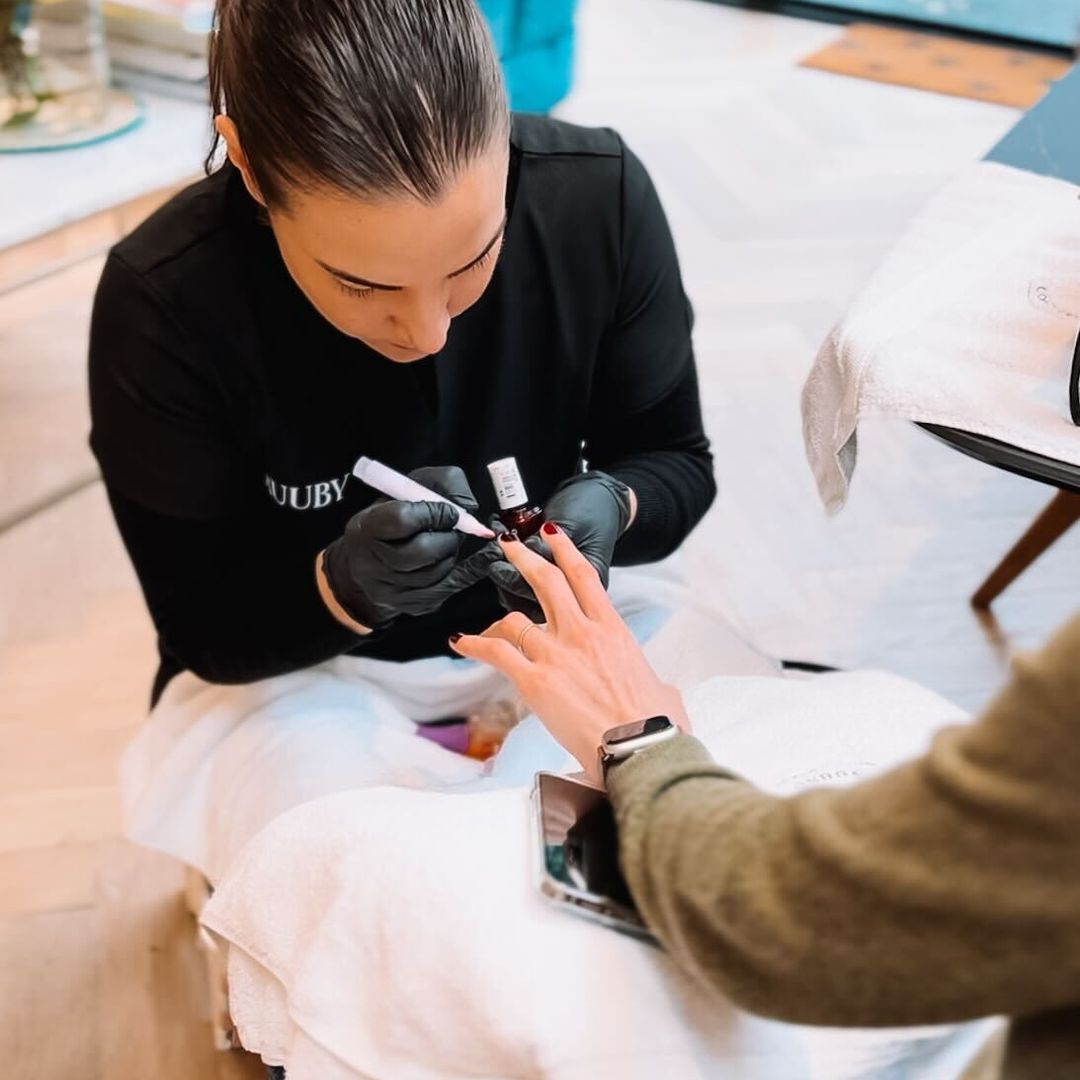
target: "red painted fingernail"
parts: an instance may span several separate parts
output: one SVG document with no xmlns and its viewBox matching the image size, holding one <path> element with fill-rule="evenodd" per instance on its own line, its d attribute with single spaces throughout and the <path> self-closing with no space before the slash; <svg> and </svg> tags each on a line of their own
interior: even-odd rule
<svg viewBox="0 0 1080 1080">
<path fill-rule="evenodd" d="M 503 543 L 517 542 L 521 541 L 516 531 L 511 530 L 501 536 L 500 538 Z"/>
<path fill-rule="evenodd" d="M 456 645 L 461 639 L 464 635 L 461 633 L 454 633 L 449 636 L 449 643 L 452 645 Z"/>
<path fill-rule="evenodd" d="M 558 525 L 552 522 L 545 522 L 542 527 L 543 532 L 548 535 L 556 535 L 559 531 Z"/>
</svg>

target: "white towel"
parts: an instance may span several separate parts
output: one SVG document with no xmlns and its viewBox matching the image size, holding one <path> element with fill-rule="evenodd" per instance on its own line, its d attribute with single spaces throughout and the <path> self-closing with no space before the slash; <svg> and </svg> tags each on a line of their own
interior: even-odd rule
<svg viewBox="0 0 1080 1080">
<path fill-rule="evenodd" d="M 291 1080 L 443 1080 L 531 1078 L 550 1080 L 706 1080 L 862 1080 L 892 1078 L 957 1080 L 993 1033 L 993 1023 L 901 1031 L 839 1031 L 794 1027 L 749 1016 L 683 980 L 661 951 L 554 908 L 541 899 L 535 884 L 536 840 L 521 763 L 571 764 L 534 719 L 515 730 L 491 776 L 471 785 L 470 794 L 380 788 L 329 796 L 278 817 L 244 849 L 203 915 L 207 926 L 230 942 L 230 1004 L 245 1046 L 286 1067 Z M 962 718 L 954 706 L 898 677 L 871 673 L 830 675 L 809 682 L 761 677 L 720 677 L 703 684 L 688 700 L 698 733 L 719 759 L 774 791 L 789 791 L 809 783 L 851 781 L 921 752 L 938 726 Z M 698 633 L 680 639 L 685 652 L 708 649 Z"/>
<path fill-rule="evenodd" d="M 1073 425 L 1069 410 L 1069 373 L 1080 316 L 1080 187 L 995 163 L 981 162 L 969 168 L 942 190 L 922 212 L 823 345 L 802 392 L 805 446 L 822 500 L 831 514 L 843 507 L 856 460 L 856 427 L 865 416 L 887 415 L 981 434 L 1080 467 L 1080 429 Z"/>
<path fill-rule="evenodd" d="M 307 801 L 333 792 L 383 785 L 442 790 L 474 781 L 486 773 L 482 765 L 416 736 L 416 722 L 466 714 L 486 701 L 513 698 L 513 688 L 490 668 L 444 656 L 400 664 L 345 655 L 311 669 L 242 686 L 211 685 L 188 671 L 172 679 L 156 708 L 125 753 L 120 773 L 127 837 L 185 861 L 217 883 L 246 842 L 277 815 Z M 681 633 L 698 647 L 684 650 L 678 633 L 660 634 L 651 648 L 669 676 L 689 684 L 715 672 L 775 672 L 775 665 L 746 643 L 726 615 L 707 607 L 695 613 L 686 605 L 696 602 L 668 566 L 641 571 L 616 570 L 612 575 L 612 598 L 641 641 L 649 640 L 678 607 Z M 540 764 L 521 759 L 514 775 L 524 784 Z M 508 777 L 513 749 L 503 757 Z"/>
</svg>

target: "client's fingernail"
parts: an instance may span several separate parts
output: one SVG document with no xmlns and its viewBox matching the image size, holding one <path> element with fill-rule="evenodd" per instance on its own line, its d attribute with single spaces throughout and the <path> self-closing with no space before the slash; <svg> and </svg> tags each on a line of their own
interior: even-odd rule
<svg viewBox="0 0 1080 1080">
<path fill-rule="evenodd" d="M 558 525 L 552 522 L 545 522 L 542 527 L 543 532 L 548 535 L 556 535 L 559 531 Z"/>
<path fill-rule="evenodd" d="M 516 531 L 511 530 L 501 536 L 500 539 L 503 543 L 519 542 L 520 539 Z"/>
<path fill-rule="evenodd" d="M 461 639 L 464 635 L 461 633 L 454 633 L 449 636 L 449 641 L 450 645 L 456 645 Z"/>
</svg>

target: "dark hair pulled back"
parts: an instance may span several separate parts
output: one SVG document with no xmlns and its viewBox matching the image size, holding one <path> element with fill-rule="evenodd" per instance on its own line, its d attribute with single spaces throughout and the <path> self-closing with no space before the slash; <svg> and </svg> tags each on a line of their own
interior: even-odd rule
<svg viewBox="0 0 1080 1080">
<path fill-rule="evenodd" d="M 508 132 L 508 110 L 500 66 L 485 20 L 472 0 L 219 0 L 209 59 L 211 100 L 215 113 L 226 113 L 236 124 L 253 179 L 270 207 L 287 207 L 289 189 L 328 188 L 359 196 L 409 196 L 433 202 L 462 168 Z M 216 137 L 206 164 L 209 172 L 217 147 Z"/>
</svg>

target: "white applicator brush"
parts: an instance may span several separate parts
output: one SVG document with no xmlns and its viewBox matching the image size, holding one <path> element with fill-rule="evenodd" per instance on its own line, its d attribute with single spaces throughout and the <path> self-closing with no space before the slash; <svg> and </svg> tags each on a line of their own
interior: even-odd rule
<svg viewBox="0 0 1080 1080">
<path fill-rule="evenodd" d="M 376 490 L 393 499 L 411 502 L 436 502 L 447 503 L 456 507 L 459 515 L 455 528 L 459 531 L 485 539 L 493 539 L 496 535 L 471 514 L 445 497 L 427 488 L 408 477 L 381 463 L 366 457 L 360 457 L 353 468 L 353 475 Z"/>
</svg>

